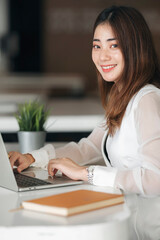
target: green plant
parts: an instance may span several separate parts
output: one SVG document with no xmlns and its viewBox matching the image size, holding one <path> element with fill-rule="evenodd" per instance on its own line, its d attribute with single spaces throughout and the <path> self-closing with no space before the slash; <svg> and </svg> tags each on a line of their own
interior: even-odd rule
<svg viewBox="0 0 160 240">
<path fill-rule="evenodd" d="M 20 131 L 44 131 L 44 125 L 46 121 L 49 114 L 49 111 L 45 109 L 45 106 L 37 101 L 33 101 L 32 103 L 30 100 L 30 102 L 18 105 L 18 112 L 15 116 L 17 120 L 19 125 Z"/>
</svg>

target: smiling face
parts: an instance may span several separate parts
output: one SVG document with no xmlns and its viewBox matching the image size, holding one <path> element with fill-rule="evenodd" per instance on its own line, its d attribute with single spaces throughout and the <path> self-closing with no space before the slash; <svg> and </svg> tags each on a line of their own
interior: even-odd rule
<svg viewBox="0 0 160 240">
<path fill-rule="evenodd" d="M 115 82 L 116 83 L 119 79 L 119 78 L 123 71 L 124 67 L 124 59 L 121 51 L 118 45 L 118 41 L 115 36 L 110 25 L 106 23 L 102 23 L 96 27 L 94 34 L 93 42 L 92 57 L 93 62 L 105 81 L 111 82 Z"/>
</svg>

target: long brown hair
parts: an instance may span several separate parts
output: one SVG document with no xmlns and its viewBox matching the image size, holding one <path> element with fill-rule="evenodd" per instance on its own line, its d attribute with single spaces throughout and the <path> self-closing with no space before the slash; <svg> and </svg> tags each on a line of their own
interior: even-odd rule
<svg viewBox="0 0 160 240">
<path fill-rule="evenodd" d="M 122 74 L 119 78 L 119 80 L 117 84 L 105 81 L 104 81 L 100 73 L 97 71 L 99 86 L 101 94 L 102 104 L 106 111 L 106 124 L 108 129 L 108 133 L 113 136 L 115 132 L 120 126 L 127 106 L 130 100 L 133 96 L 139 90 L 144 86 L 149 83 L 154 85 L 160 88 L 160 74 L 158 60 L 154 47 L 152 39 L 151 33 L 145 20 L 141 14 L 135 9 L 131 7 L 119 6 L 113 6 L 113 7 L 105 9 L 100 13 L 95 22 L 94 31 L 99 24 L 104 24 L 106 23 L 110 25 L 118 41 L 119 46 L 122 52 L 124 59 L 124 70 Z M 119 82 L 122 90 L 118 91 L 118 84 Z"/>
</svg>

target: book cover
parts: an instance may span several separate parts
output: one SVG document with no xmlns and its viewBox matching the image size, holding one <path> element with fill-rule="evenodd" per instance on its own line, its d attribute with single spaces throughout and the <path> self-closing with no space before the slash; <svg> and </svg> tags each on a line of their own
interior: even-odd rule
<svg viewBox="0 0 160 240">
<path fill-rule="evenodd" d="M 68 216 L 93 210 L 111 206 L 119 204 L 124 203 L 124 195 L 120 194 L 113 194 L 107 193 L 88 190 L 78 190 L 65 193 L 50 196 L 22 202 L 22 207 L 25 209 L 42 212 L 52 214 L 64 216 Z"/>
</svg>

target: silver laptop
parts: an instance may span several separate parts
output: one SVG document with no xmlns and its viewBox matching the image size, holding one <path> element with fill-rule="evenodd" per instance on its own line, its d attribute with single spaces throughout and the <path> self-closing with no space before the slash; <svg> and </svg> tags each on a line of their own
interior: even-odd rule
<svg viewBox="0 0 160 240">
<path fill-rule="evenodd" d="M 15 170 L 12 170 L 8 156 L 3 140 L 1 134 L 0 135 L 0 186 L 14 191 L 26 191 L 40 189 L 59 187 L 72 185 L 81 184 L 84 182 L 82 181 L 74 181 L 60 174 L 56 176 L 53 178 L 49 176 L 47 171 L 43 170 L 40 168 L 30 167 L 19 174 L 16 170 L 16 168 L 13 169 Z"/>
</svg>

